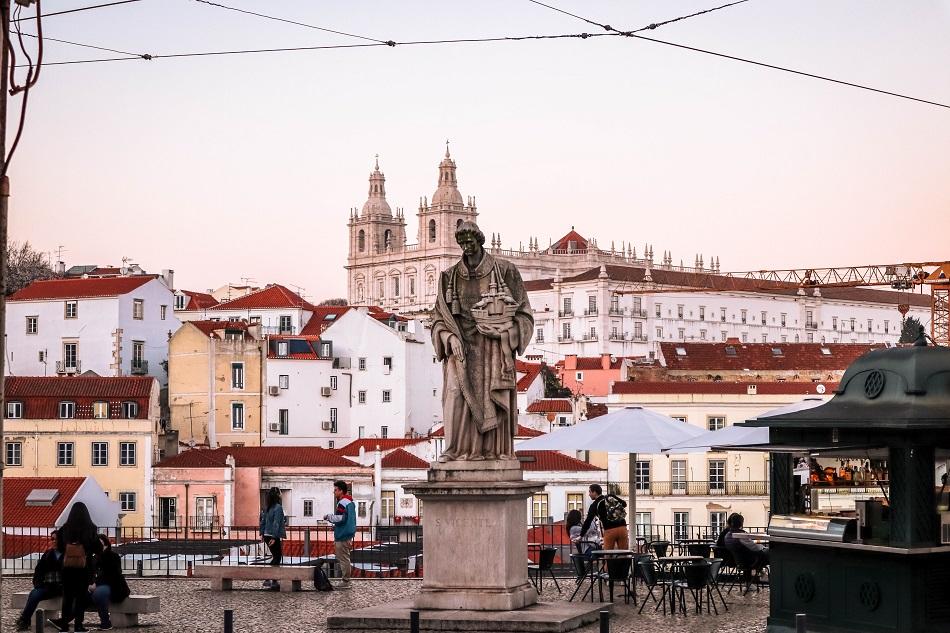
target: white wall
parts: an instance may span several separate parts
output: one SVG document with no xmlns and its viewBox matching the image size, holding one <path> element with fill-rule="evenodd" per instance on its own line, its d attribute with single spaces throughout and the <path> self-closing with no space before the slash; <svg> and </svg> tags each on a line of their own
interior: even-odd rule
<svg viewBox="0 0 950 633">
<path fill-rule="evenodd" d="M 266 358 L 265 420 L 264 445 L 290 445 L 331 447 L 338 448 L 347 443 L 351 438 L 350 417 L 349 376 L 344 375 L 345 370 L 335 370 L 331 359 L 309 360 L 298 360 L 279 358 Z M 289 433 L 285 436 L 271 430 L 271 425 L 279 422 L 280 409 L 287 409 L 289 413 Z M 337 408 L 337 433 L 322 428 L 322 423 L 330 420 L 330 408 Z M 331 386 L 331 376 L 336 376 L 337 389 L 330 389 L 330 396 L 322 396 L 322 388 Z M 280 389 L 279 375 L 288 375 L 289 389 Z M 279 395 L 273 397 L 270 393 L 272 387 L 277 387 Z"/>
</svg>

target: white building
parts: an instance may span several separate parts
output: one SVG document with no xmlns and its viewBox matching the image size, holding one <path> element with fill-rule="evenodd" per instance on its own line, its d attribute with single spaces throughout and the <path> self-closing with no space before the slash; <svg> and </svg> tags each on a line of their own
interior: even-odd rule
<svg viewBox="0 0 950 633">
<path fill-rule="evenodd" d="M 168 340 L 181 324 L 173 309 L 175 297 L 163 278 L 151 274 L 100 278 L 79 278 L 36 281 L 8 298 L 6 324 L 7 357 L 6 370 L 7 375 L 70 375 L 90 371 L 103 376 L 150 375 L 167 384 Z"/>
<path fill-rule="evenodd" d="M 598 466 L 569 456 L 557 451 L 516 451 L 522 464 L 523 476 L 526 481 L 544 482 L 545 488 L 530 498 L 528 508 L 528 522 L 535 525 L 563 521 L 568 510 L 577 509 L 586 515 L 588 505 L 591 501 L 587 494 L 590 483 L 605 483 L 606 470 Z"/>
<path fill-rule="evenodd" d="M 245 320 L 249 323 L 261 325 L 263 334 L 299 334 L 311 316 L 315 307 L 295 292 L 279 284 L 270 284 L 264 288 L 250 292 L 234 299 L 213 305 L 207 307 L 207 297 L 199 297 L 199 301 L 191 301 L 186 305 L 195 307 L 178 312 L 181 320 Z"/>
</svg>

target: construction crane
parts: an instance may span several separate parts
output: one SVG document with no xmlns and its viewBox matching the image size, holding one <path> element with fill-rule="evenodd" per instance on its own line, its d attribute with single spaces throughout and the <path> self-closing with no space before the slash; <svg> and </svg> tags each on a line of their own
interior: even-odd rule
<svg viewBox="0 0 950 633">
<path fill-rule="evenodd" d="M 886 286 L 899 291 L 909 291 L 928 285 L 931 289 L 931 337 L 936 344 L 950 346 L 950 262 L 944 261 L 838 267 L 748 271 L 719 273 L 679 271 L 676 280 L 663 281 L 667 268 L 645 269 L 642 281 L 625 282 L 621 288 L 613 291 L 616 295 L 658 292 L 735 291 L 762 291 L 799 288 L 802 293 L 806 289 Z M 909 310 L 909 304 L 899 304 L 898 309 L 903 317 Z"/>
</svg>

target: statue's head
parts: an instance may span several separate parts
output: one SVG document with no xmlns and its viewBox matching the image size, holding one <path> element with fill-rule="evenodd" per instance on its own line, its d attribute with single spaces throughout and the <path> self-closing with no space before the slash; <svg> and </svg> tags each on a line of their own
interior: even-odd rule
<svg viewBox="0 0 950 633">
<path fill-rule="evenodd" d="M 485 235 L 474 222 L 464 221 L 456 228 L 455 237 L 457 242 L 465 255 L 470 256 L 474 255 L 481 251 L 485 241 Z"/>
</svg>

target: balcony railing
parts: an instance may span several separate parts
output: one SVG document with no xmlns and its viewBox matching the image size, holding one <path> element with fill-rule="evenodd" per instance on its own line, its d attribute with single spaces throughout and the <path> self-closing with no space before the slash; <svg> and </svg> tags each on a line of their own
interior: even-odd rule
<svg viewBox="0 0 950 633">
<path fill-rule="evenodd" d="M 617 332 L 613 332 L 609 334 L 609 341 L 623 341 L 627 338 L 625 334 Z"/>
<path fill-rule="evenodd" d="M 587 316 L 594 316 L 598 314 L 598 310 L 595 306 L 595 308 L 591 308 L 584 311 L 584 315 Z"/>
<path fill-rule="evenodd" d="M 634 342 L 638 342 L 645 343 L 647 342 L 647 336 L 642 334 L 634 334 L 631 338 Z"/>
<path fill-rule="evenodd" d="M 148 373 L 148 361 L 143 359 L 133 359 L 131 363 L 131 373 L 134 375 L 144 375 Z"/>
<path fill-rule="evenodd" d="M 643 319 L 647 318 L 647 314 L 646 310 L 642 309 L 634 309 L 631 312 L 632 316 Z"/>
<path fill-rule="evenodd" d="M 81 373 L 81 361 L 77 360 L 71 362 L 63 361 L 56 361 L 56 368 L 57 374 L 63 375 L 66 374 L 77 374 Z"/>
<path fill-rule="evenodd" d="M 597 341 L 598 337 L 596 333 L 586 333 L 582 335 L 581 340 L 585 342 L 593 341 Z"/>
<path fill-rule="evenodd" d="M 574 341 L 573 337 L 569 336 L 558 336 L 557 339 L 559 343 L 571 342 L 575 342 Z"/>
<path fill-rule="evenodd" d="M 805 324 L 805 328 L 808 329 L 817 330 L 818 326 L 817 322 L 806 322 Z"/>
<path fill-rule="evenodd" d="M 653 481 L 646 483 L 637 483 L 637 496 L 767 496 L 769 492 L 769 481 L 727 481 L 723 482 L 709 481 Z M 623 487 L 627 487 L 624 482 Z"/>
<path fill-rule="evenodd" d="M 567 309 L 569 310 L 562 310 L 558 312 L 559 317 L 571 317 L 575 314 L 574 313 L 572 309 Z"/>
<path fill-rule="evenodd" d="M 614 316 L 621 316 L 624 314 L 624 310 L 619 307 L 611 306 L 608 311 L 609 315 Z"/>
</svg>

